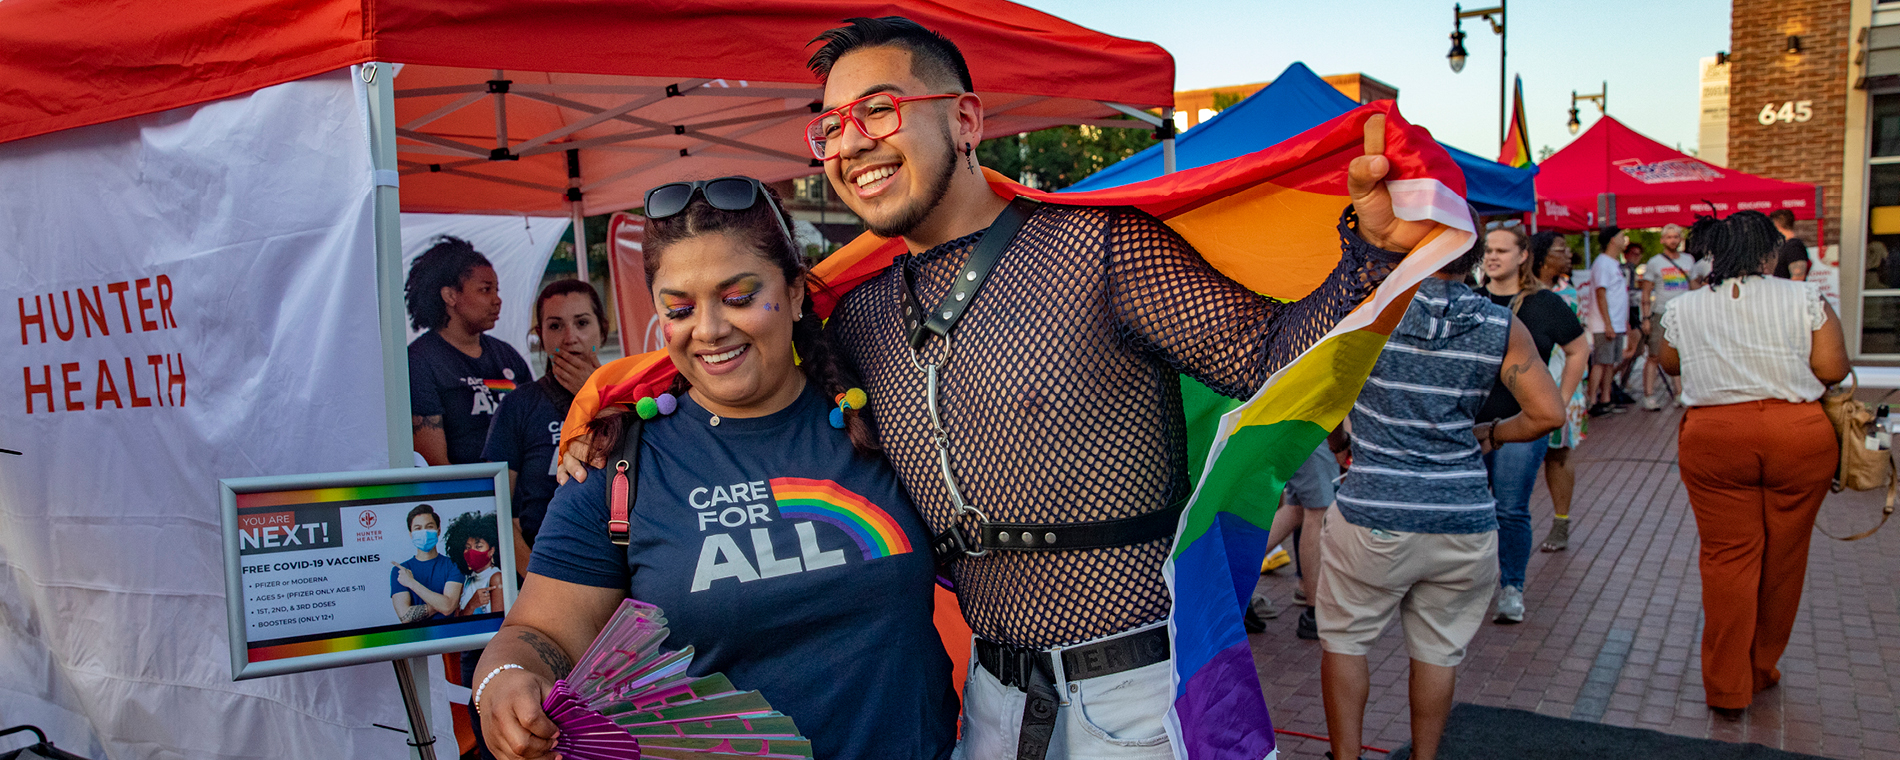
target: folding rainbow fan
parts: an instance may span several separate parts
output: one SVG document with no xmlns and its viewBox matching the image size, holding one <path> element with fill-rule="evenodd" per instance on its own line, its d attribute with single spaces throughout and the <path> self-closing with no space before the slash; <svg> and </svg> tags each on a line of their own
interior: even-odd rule
<svg viewBox="0 0 1900 760">
<path fill-rule="evenodd" d="M 812 758 L 811 742 L 800 735 L 791 718 L 775 711 L 757 691 L 738 691 L 723 674 L 696 677 L 685 675 L 694 655 L 693 647 L 667 653 L 658 649 L 670 634 L 662 611 L 656 606 L 629 599 L 623 602 L 566 679 L 558 681 L 544 702 L 544 710 L 560 731 L 553 751 L 570 760 L 638 760 L 643 757 L 670 760 L 701 760 L 707 758 Z"/>
</svg>

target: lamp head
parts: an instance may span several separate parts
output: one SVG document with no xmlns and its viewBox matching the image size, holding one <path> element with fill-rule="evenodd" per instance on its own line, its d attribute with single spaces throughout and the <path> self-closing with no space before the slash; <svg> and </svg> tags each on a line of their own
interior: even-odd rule
<svg viewBox="0 0 1900 760">
<path fill-rule="evenodd" d="M 1579 131 L 1581 126 L 1578 109 L 1573 105 L 1569 110 L 1569 118 L 1566 125 L 1568 130 L 1572 135 L 1576 135 Z"/>
<path fill-rule="evenodd" d="M 1454 73 L 1461 72 L 1467 59 L 1467 52 L 1462 44 L 1466 34 L 1459 30 L 1455 30 L 1451 35 L 1452 45 L 1447 57 L 1451 68 Z"/>
</svg>

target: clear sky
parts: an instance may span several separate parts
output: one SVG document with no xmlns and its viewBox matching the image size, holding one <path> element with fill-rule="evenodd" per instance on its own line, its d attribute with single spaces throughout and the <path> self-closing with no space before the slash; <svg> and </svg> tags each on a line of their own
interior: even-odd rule
<svg viewBox="0 0 1900 760">
<path fill-rule="evenodd" d="M 1083 26 L 1118 36 L 1155 42 L 1174 54 L 1178 90 L 1271 80 L 1290 63 L 1301 60 L 1319 75 L 1361 72 L 1399 88 L 1399 107 L 1408 120 L 1426 126 L 1442 141 L 1486 157 L 1497 155 L 1498 39 L 1480 18 L 1463 22 L 1469 59 L 1462 74 L 1453 74 L 1447 63 L 1453 0 L 1015 0 Z M 1696 147 L 1699 115 L 1699 59 L 1729 48 L 1730 3 L 1725 0 L 1519 0 L 1509 4 L 1507 60 L 1512 74 L 1523 76 L 1532 155 L 1546 145 L 1559 150 L 1572 139 L 1566 128 L 1570 92 L 1595 93 L 1608 80 L 1610 114 L 1643 134 L 1671 146 Z M 1579 106 L 1585 129 L 1597 115 L 1593 103 Z M 1495 6 L 1496 2 L 1464 2 L 1467 8 Z"/>
</svg>

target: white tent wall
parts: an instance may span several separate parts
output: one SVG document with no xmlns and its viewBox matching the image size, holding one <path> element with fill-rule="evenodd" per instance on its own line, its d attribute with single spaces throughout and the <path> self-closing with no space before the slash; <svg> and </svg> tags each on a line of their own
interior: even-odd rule
<svg viewBox="0 0 1900 760">
<path fill-rule="evenodd" d="M 437 236 L 447 234 L 467 240 L 495 266 L 503 300 L 501 317 L 488 334 L 510 344 L 526 359 L 530 354 L 528 332 L 532 325 L 533 298 L 538 294 L 551 254 L 571 223 L 568 218 L 445 214 L 405 213 L 401 215 L 403 267 L 405 276 L 416 259 L 433 244 Z M 410 327 L 407 338 L 412 341 L 422 333 Z M 534 370 L 538 377 L 544 368 L 535 365 Z"/>
<path fill-rule="evenodd" d="M 390 665 L 380 664 L 238 682 L 230 681 L 217 478 L 381 468 L 389 462 L 373 233 L 373 199 L 363 85 L 345 71 L 205 104 L 0 145 L 0 373 L 0 447 L 22 450 L 25 456 L 0 456 L 0 724 L 37 723 L 66 749 L 109 758 L 312 758 L 404 756 L 404 735 L 370 725 L 407 726 Z M 437 731 L 446 731 L 445 702 L 434 689 Z"/>
</svg>

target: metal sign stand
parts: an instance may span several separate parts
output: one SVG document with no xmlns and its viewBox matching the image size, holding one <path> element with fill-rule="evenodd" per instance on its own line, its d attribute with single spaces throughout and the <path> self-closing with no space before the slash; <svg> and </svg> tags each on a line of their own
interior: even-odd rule
<svg viewBox="0 0 1900 760">
<path fill-rule="evenodd" d="M 418 680 L 416 673 L 419 667 L 423 678 L 427 676 L 426 658 L 404 658 L 392 661 L 410 724 L 412 754 L 423 760 L 436 760 L 436 754 L 433 746 L 436 740 L 430 731 L 425 706 L 417 688 Z"/>
</svg>

